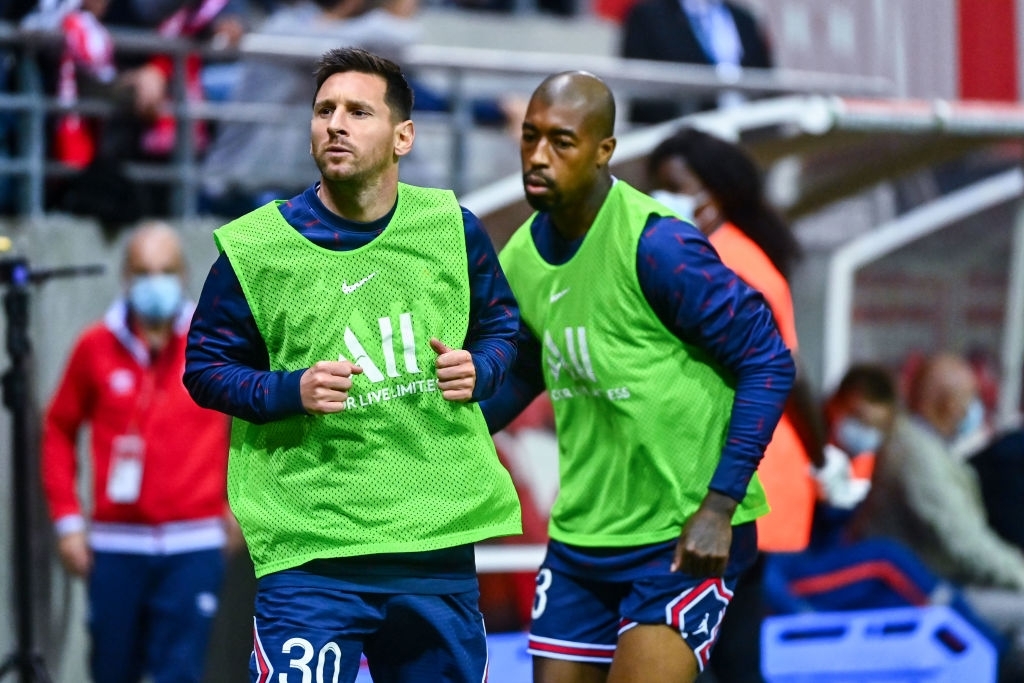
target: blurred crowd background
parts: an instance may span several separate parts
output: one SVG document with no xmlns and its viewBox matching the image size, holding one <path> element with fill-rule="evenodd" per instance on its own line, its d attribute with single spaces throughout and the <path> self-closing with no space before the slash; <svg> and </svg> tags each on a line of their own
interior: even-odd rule
<svg viewBox="0 0 1024 683">
<path fill-rule="evenodd" d="M 417 145 L 401 169 L 407 182 L 455 189 L 462 203 L 482 218 L 498 248 L 529 213 L 521 193 L 517 136 L 525 99 L 547 73 L 584 68 L 608 80 L 619 102 L 614 173 L 645 190 L 657 189 L 646 171 L 649 153 L 685 123 L 742 146 L 763 170 L 765 196 L 789 225 L 803 255 L 789 274 L 802 366 L 823 411 L 851 367 L 866 363 L 889 374 L 901 409 L 914 410 L 911 389 L 935 354 L 953 354 L 971 368 L 983 412 L 979 426 L 957 448 L 962 461 L 1018 428 L 1024 363 L 1024 180 L 1020 167 L 1024 129 L 1024 0 L 748 0 L 730 5 L 730 25 L 686 23 L 683 0 L 0 0 L 0 231 L 11 243 L 0 259 L 26 259 L 34 268 L 104 265 L 103 275 L 51 280 L 31 288 L 29 332 L 33 347 L 33 411 L 49 401 L 76 335 L 122 290 L 119 257 L 127 227 L 157 217 L 181 231 L 192 297 L 216 255 L 210 232 L 224 222 L 273 198 L 290 197 L 316 178 L 307 147 L 312 62 L 325 49 L 349 43 L 391 56 L 405 66 L 416 90 Z M 34 504 L 34 607 L 39 641 L 56 682 L 82 681 L 86 654 L 82 586 L 61 572 L 49 543 L 52 533 L 33 481 L 13 481 L 10 443 L 0 438 L 0 520 L 19 486 L 30 486 Z M 531 546 L 545 541 L 546 515 L 558 484 L 549 408 L 542 403 L 495 439 L 523 497 L 526 534 L 510 543 Z M 234 558 L 211 645 L 208 681 L 245 681 L 237 663 L 250 647 L 251 565 Z M 483 606 L 491 632 L 520 630 L 528 623 L 533 575 L 520 571 L 482 573 Z M 14 595 L 0 591 L 0 651 L 15 646 Z M 1021 499 L 1012 493 L 985 502 L 1012 518 Z M 0 584 L 10 586 L 12 563 L 0 561 Z M 0 547 L 10 548 L 12 529 L 0 523 Z M 0 412 L 0 435 L 9 434 L 9 414 Z"/>
</svg>

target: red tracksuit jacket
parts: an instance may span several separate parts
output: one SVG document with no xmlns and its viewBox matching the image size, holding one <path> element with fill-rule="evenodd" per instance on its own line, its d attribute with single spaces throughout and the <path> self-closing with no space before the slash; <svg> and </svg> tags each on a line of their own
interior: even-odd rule
<svg viewBox="0 0 1024 683">
<path fill-rule="evenodd" d="M 91 433 L 92 506 L 90 536 L 95 549 L 153 554 L 219 547 L 224 539 L 221 520 L 226 511 L 226 473 L 229 421 L 223 414 L 196 406 L 182 384 L 184 353 L 191 306 L 179 317 L 170 343 L 157 357 L 150 359 L 147 347 L 127 328 L 125 303 L 119 300 L 109 310 L 103 321 L 88 328 L 77 341 L 63 376 L 46 413 L 42 441 L 42 481 L 50 513 L 60 534 L 85 527 L 85 516 L 77 491 L 78 460 L 76 448 L 81 428 L 88 426 Z M 133 503 L 114 503 L 106 495 L 112 444 L 116 437 L 134 433 L 144 441 L 143 474 L 138 500 Z"/>
</svg>

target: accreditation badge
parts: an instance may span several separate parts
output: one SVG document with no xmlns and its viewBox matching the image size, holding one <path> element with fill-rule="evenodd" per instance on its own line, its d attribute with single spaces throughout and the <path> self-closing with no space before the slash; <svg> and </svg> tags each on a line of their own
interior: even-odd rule
<svg viewBox="0 0 1024 683">
<path fill-rule="evenodd" d="M 115 437 L 112 442 L 111 455 L 106 494 L 109 500 L 115 503 L 128 504 L 137 502 L 140 494 L 143 472 L 145 445 L 144 440 L 138 434 L 125 434 Z"/>
</svg>

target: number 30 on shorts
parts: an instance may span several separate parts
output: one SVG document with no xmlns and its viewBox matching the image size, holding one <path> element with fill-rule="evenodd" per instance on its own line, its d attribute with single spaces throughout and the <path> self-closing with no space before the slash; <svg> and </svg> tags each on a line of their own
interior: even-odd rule
<svg viewBox="0 0 1024 683">
<path fill-rule="evenodd" d="M 292 676 L 287 672 L 281 672 L 272 683 L 323 683 L 337 683 L 340 678 L 342 654 L 340 647 L 336 643 L 330 642 L 326 643 L 317 654 L 313 645 L 307 640 L 303 638 L 293 637 L 284 642 L 281 652 L 292 657 L 289 664 L 289 669 L 297 669 L 300 675 Z M 257 680 L 270 682 L 273 668 L 261 670 L 261 675 Z M 312 667 L 316 657 L 315 668 L 315 678 Z M 328 671 L 325 679 L 325 667 Z"/>
</svg>

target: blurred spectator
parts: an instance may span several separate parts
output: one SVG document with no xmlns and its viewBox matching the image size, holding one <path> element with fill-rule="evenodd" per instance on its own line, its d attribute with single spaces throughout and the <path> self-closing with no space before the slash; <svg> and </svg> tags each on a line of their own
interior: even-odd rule
<svg viewBox="0 0 1024 683">
<path fill-rule="evenodd" d="M 870 479 L 876 453 L 891 429 L 898 405 L 898 397 L 895 379 L 889 371 L 880 365 L 861 363 L 849 368 L 825 404 L 825 418 L 829 433 L 829 442 L 840 448 L 853 460 L 855 474 L 860 478 Z"/>
<path fill-rule="evenodd" d="M 145 212 L 143 195 L 121 172 L 119 150 L 105 151 L 108 132 L 117 138 L 124 126 L 119 124 L 117 114 L 112 121 L 83 116 L 73 111 L 57 113 L 48 124 L 53 130 L 48 137 L 48 156 L 79 171 L 76 175 L 61 181 L 54 181 L 51 190 L 55 205 L 66 212 L 97 217 L 106 229 L 138 221 Z M 105 23 L 101 22 L 109 6 L 108 0 L 42 0 L 20 20 L 24 30 L 60 33 L 63 39 L 55 55 L 46 50 L 39 54 L 43 90 L 55 92 L 60 103 L 67 107 L 75 105 L 81 96 L 118 98 L 113 42 Z"/>
<path fill-rule="evenodd" d="M 97 218 L 111 237 L 114 232 L 146 215 L 167 215 L 170 211 L 170 186 L 164 182 L 145 183 L 130 179 L 124 169 L 124 162 L 132 159 L 165 160 L 174 152 L 177 125 L 173 114 L 175 57 L 168 55 L 144 55 L 118 51 L 115 55 L 116 78 L 110 86 L 99 93 L 109 97 L 115 104 L 115 111 L 102 128 L 91 159 L 79 174 L 68 181 L 58 201 L 61 210 Z M 154 31 L 163 37 L 208 40 L 213 44 L 229 47 L 237 44 L 244 30 L 245 0 L 111 0 L 103 23 L 108 27 Z M 203 99 L 201 75 L 202 61 L 196 53 L 185 58 L 185 99 L 195 101 Z M 200 155 L 208 143 L 208 126 L 199 120 L 192 127 L 193 153 Z"/>
<path fill-rule="evenodd" d="M 716 66 L 722 74 L 736 74 L 742 68 L 768 68 L 773 65 L 770 48 L 753 14 L 736 3 L 719 0 L 640 0 L 628 10 L 622 30 L 620 53 L 625 58 L 651 60 Z M 635 99 L 631 107 L 629 118 L 631 122 L 645 124 L 656 123 L 701 110 L 735 105 L 745 100 L 739 92 L 725 90 L 715 100 L 680 97 L 661 99 Z"/>
<path fill-rule="evenodd" d="M 63 39 L 57 64 L 56 89 L 58 102 L 66 108 L 77 104 L 80 89 L 90 95 L 111 85 L 116 74 L 112 37 L 101 21 L 108 7 L 109 0 L 43 0 L 20 21 L 23 30 L 60 32 Z M 56 160 L 80 170 L 91 163 L 96 154 L 97 124 L 76 112 L 58 114 L 54 123 L 51 154 Z"/>
<path fill-rule="evenodd" d="M 185 38 L 203 40 L 216 47 L 236 47 L 245 31 L 248 12 L 244 0 L 115 0 L 110 9 L 107 21 L 109 26 L 155 30 L 162 38 Z M 130 91 L 135 118 L 128 122 L 140 122 L 142 127 L 132 126 L 125 130 L 126 137 L 118 141 L 117 154 L 130 156 L 167 157 L 174 149 L 176 124 L 172 113 L 175 60 L 172 55 L 156 55 L 143 63 L 123 62 L 119 84 Z M 203 98 L 201 75 L 203 63 L 198 54 L 190 54 L 185 61 L 185 99 L 200 102 Z M 204 151 L 208 141 L 207 127 L 201 122 L 196 122 L 193 133 L 196 153 Z"/>
<path fill-rule="evenodd" d="M 198 0 L 112 0 L 113 4 L 108 14 L 108 21 L 112 26 L 165 31 L 164 21 L 187 8 L 197 8 L 200 15 L 214 15 L 210 25 L 197 33 L 186 31 L 180 35 L 209 40 L 212 47 L 234 47 L 247 30 L 252 14 L 258 15 L 264 6 L 257 0 L 218 0 L 212 3 L 204 3 Z M 204 93 L 210 94 L 208 80 L 211 72 L 218 71 L 224 66 L 230 66 L 231 58 L 219 59 L 201 61 L 200 70 Z M 128 66 L 140 66 L 138 56 L 126 56 L 129 61 Z M 272 0 L 265 0 L 266 5 Z M 172 33 L 164 35 L 176 36 Z"/>
<path fill-rule="evenodd" d="M 968 362 L 953 354 L 940 354 L 924 361 L 909 386 L 908 405 L 910 415 L 897 415 L 892 436 L 882 449 L 875 466 L 872 489 L 856 519 L 857 528 L 864 536 L 885 535 L 907 542 L 939 574 L 965 583 L 1001 587 L 1024 591 L 1024 558 L 1018 550 L 998 538 L 988 524 L 977 479 L 968 465 L 953 458 L 951 447 L 958 436 L 976 429 L 979 415 L 972 407 L 979 402 L 974 376 Z"/>
<path fill-rule="evenodd" d="M 254 102 L 302 107 L 307 112 L 301 116 L 289 116 L 286 121 L 271 120 L 264 122 L 235 121 L 222 123 L 204 161 L 204 205 L 209 212 L 225 215 L 237 215 L 253 209 L 272 198 L 292 196 L 306 187 L 305 179 L 317 172 L 309 151 L 309 109 L 312 97 L 309 80 L 314 58 L 304 61 L 249 56 L 242 60 L 239 83 L 231 98 L 235 102 Z M 418 40 L 421 28 L 415 18 L 419 0 L 301 0 L 279 7 L 256 29 L 260 35 L 301 40 L 311 53 L 317 52 L 316 43 L 323 42 L 323 50 L 339 45 L 365 48 L 393 60 L 400 60 L 403 50 Z"/>
<path fill-rule="evenodd" d="M 124 264 L 125 295 L 114 302 L 102 321 L 92 326 L 78 339 L 46 414 L 42 442 L 42 480 L 58 539 L 59 556 L 68 572 L 88 581 L 91 672 L 94 683 L 138 682 L 147 672 L 156 680 L 200 683 L 209 629 L 217 607 L 225 559 L 224 545 L 238 547 L 241 538 L 226 501 L 228 422 L 221 414 L 195 406 L 182 384 L 185 338 L 193 307 L 181 290 L 185 268 L 178 233 L 165 224 L 147 224 L 134 231 L 126 244 Z M 91 471 L 91 520 L 87 521 L 76 481 L 82 471 Z M 86 427 L 91 435 L 91 466 L 82 468 L 77 460 L 79 437 Z"/>
<path fill-rule="evenodd" d="M 165 183 L 144 184 L 132 181 L 122 169 L 126 159 L 166 159 L 174 150 L 176 131 L 172 98 L 175 59 L 171 56 L 115 52 L 109 27 L 151 30 L 164 37 L 204 39 L 226 47 L 237 45 L 244 30 L 245 0 L 40 0 L 33 10 L 20 20 L 26 30 L 60 31 L 64 44 L 52 67 L 44 70 L 44 88 L 55 90 L 60 103 L 71 106 L 82 96 L 107 98 L 115 104 L 114 113 L 106 120 L 91 120 L 71 111 L 56 116 L 54 134 L 49 137 L 52 157 L 80 171 L 76 175 L 56 184 L 55 203 L 60 210 L 98 218 L 110 237 L 114 231 L 147 215 L 168 213 L 169 188 Z M 202 100 L 201 61 L 194 53 L 185 59 L 185 98 Z M 207 124 L 197 121 L 193 128 L 194 152 L 201 153 L 207 145 Z"/>
<path fill-rule="evenodd" d="M 854 485 L 866 493 L 869 487 L 877 451 L 890 433 L 898 406 L 898 397 L 895 379 L 887 369 L 878 365 L 863 363 L 850 367 L 826 402 L 824 409 L 829 444 L 841 450 L 844 457 L 850 458 Z M 832 505 L 826 500 L 821 500 L 816 504 L 812 529 L 811 545 L 818 547 L 835 543 L 853 513 L 853 508 Z"/>
<path fill-rule="evenodd" d="M 938 576 L 912 551 L 899 541 L 882 536 L 851 541 L 844 532 L 854 510 L 832 506 L 820 501 L 816 508 L 811 546 L 804 552 L 774 554 L 766 560 L 765 593 L 769 611 L 775 615 L 801 612 L 856 610 L 910 606 L 949 605 L 974 626 L 1004 655 L 1008 644 L 970 605 L 959 586 Z M 890 434 L 899 406 L 895 377 L 884 367 L 872 364 L 858 364 L 849 368 L 825 404 L 825 413 L 830 443 L 852 457 L 856 481 L 870 480 L 876 455 Z"/>
<path fill-rule="evenodd" d="M 654 148 L 648 159 L 648 176 L 654 189 L 651 194 L 701 230 L 708 238 L 724 264 L 765 297 L 784 341 L 796 357 L 798 346 L 792 299 L 787 278 L 801 253 L 798 242 L 764 196 L 762 174 L 754 161 L 737 145 L 692 128 L 683 128 Z M 757 471 L 772 510 L 757 521 L 759 549 L 763 552 L 790 552 L 804 549 L 809 542 L 816 488 L 808 469 L 813 462 L 823 488 L 835 500 L 847 503 L 849 462 L 825 462 L 823 419 L 806 379 L 798 374 L 797 384 Z M 760 564 L 742 577 L 724 623 L 711 668 L 722 681 L 759 680 L 759 633 L 763 612 Z"/>
<path fill-rule="evenodd" d="M 83 0 L 79 10 L 69 12 L 62 20 L 61 27 L 64 38 L 64 48 L 59 69 L 58 98 L 61 104 L 70 105 L 75 103 L 80 87 L 87 94 L 110 87 L 116 74 L 113 56 L 113 41 L 101 21 L 108 4 L 108 0 Z M 55 155 L 58 160 L 80 169 L 89 164 L 95 156 L 95 132 L 87 129 L 82 117 L 76 113 L 69 113 L 59 117 L 55 140 Z"/>
<path fill-rule="evenodd" d="M 317 171 L 309 153 L 309 113 L 283 120 L 222 122 L 203 163 L 202 211 L 226 216 L 245 213 L 275 198 L 294 195 L 306 186 L 295 181 Z M 390 59 L 400 61 L 405 50 L 420 40 L 421 28 L 418 18 L 419 0 L 300 0 L 282 5 L 261 24 L 254 34 L 284 43 L 296 40 L 312 54 L 340 44 L 371 50 Z M 239 83 L 229 100 L 240 103 L 254 102 L 307 108 L 312 101 L 307 78 L 313 60 L 284 60 L 280 58 L 250 56 L 242 59 Z M 473 120 L 479 126 L 504 126 L 518 138 L 525 100 L 511 95 L 495 99 L 478 99 L 471 102 Z M 451 112 L 451 100 L 410 75 L 409 82 L 414 91 L 414 111 Z M 403 161 L 402 174 L 405 182 L 430 185 L 423 177 L 432 161 L 413 152 Z"/>
<path fill-rule="evenodd" d="M 908 546 L 940 577 L 962 585 L 969 602 L 978 613 L 1009 639 L 1013 652 L 1024 652 L 1024 556 L 1019 549 L 1001 538 L 988 523 L 979 483 L 971 466 L 955 458 L 952 448 L 957 438 L 979 427 L 981 414 L 973 406 L 980 405 L 974 373 L 965 358 L 943 352 L 926 359 L 911 379 L 908 398 L 909 414 L 896 416 L 891 436 L 883 446 L 876 461 L 871 490 L 851 524 L 858 537 L 890 537 Z"/>
</svg>

